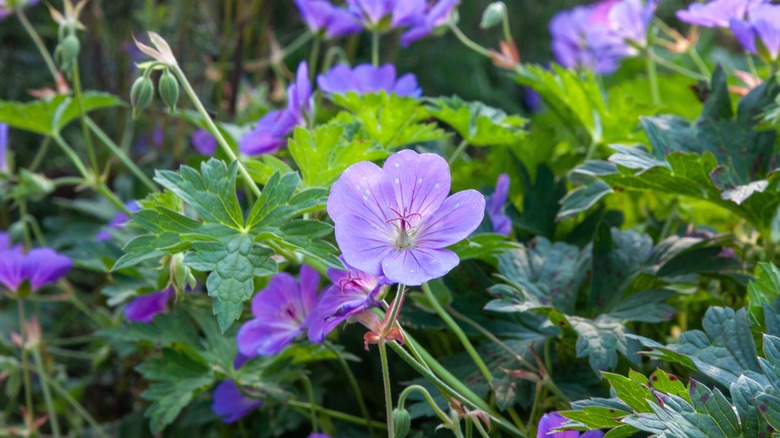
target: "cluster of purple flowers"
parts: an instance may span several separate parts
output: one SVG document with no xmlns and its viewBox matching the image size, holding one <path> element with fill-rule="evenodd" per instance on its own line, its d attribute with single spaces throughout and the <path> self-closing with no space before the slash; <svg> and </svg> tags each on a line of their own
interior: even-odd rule
<svg viewBox="0 0 780 438">
<path fill-rule="evenodd" d="M 313 33 L 330 38 L 335 38 L 360 32 L 362 28 L 379 31 L 401 28 L 407 29 L 401 36 L 401 41 L 404 46 L 429 35 L 438 27 L 445 25 L 450 19 L 460 0 L 439 0 L 432 4 L 425 0 L 346 0 L 346 7 L 335 6 L 328 0 L 294 0 L 305 23 Z"/>
<path fill-rule="evenodd" d="M 26 282 L 32 292 L 47 284 L 55 282 L 66 275 L 72 267 L 72 263 L 69 258 L 49 248 L 34 248 L 25 253 L 20 245 L 12 246 L 10 238 L 6 232 L 0 232 L 0 286 L 12 294 L 18 292 Z"/>
<path fill-rule="evenodd" d="M 549 25 L 553 40 L 552 45 L 554 55 L 558 63 L 567 68 L 580 68 L 592 70 L 598 73 L 607 74 L 614 72 L 619 66 L 622 59 L 637 55 L 638 49 L 647 45 L 647 32 L 659 0 L 603 0 L 592 5 L 578 7 L 560 12 L 554 16 Z"/>
</svg>

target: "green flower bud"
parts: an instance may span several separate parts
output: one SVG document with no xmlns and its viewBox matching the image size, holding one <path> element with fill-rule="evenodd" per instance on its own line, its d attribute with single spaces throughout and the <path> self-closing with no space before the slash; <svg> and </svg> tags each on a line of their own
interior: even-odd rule
<svg viewBox="0 0 780 438">
<path fill-rule="evenodd" d="M 160 97 L 172 113 L 175 109 L 180 94 L 178 81 L 172 73 L 167 69 L 163 73 L 158 84 Z"/>
<path fill-rule="evenodd" d="M 394 438 L 405 438 L 408 434 L 410 430 L 411 424 L 410 414 L 406 409 L 402 408 L 395 408 L 392 413 L 392 420 L 394 427 Z"/>
<path fill-rule="evenodd" d="M 146 76 L 142 76 L 135 81 L 131 89 L 130 97 L 133 108 L 133 117 L 136 118 L 140 112 L 150 105 L 154 96 L 154 86 L 150 78 Z"/>
<path fill-rule="evenodd" d="M 76 63 L 80 50 L 80 43 L 76 35 L 70 34 L 61 41 L 55 52 L 59 62 L 60 69 L 65 72 L 69 71 Z"/>
<path fill-rule="evenodd" d="M 483 29 L 488 29 L 500 24 L 503 20 L 507 13 L 507 9 L 503 1 L 498 1 L 493 3 L 492 3 L 484 10 L 481 21 L 480 26 Z"/>
</svg>

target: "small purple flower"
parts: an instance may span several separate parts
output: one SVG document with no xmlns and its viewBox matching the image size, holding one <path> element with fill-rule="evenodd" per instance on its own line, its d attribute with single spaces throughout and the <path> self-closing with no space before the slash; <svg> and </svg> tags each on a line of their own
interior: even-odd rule
<svg viewBox="0 0 780 438">
<path fill-rule="evenodd" d="M 96 240 L 100 242 L 109 240 L 111 239 L 110 230 L 119 230 L 125 228 L 126 224 L 130 221 L 130 217 L 123 211 L 121 211 L 116 214 L 106 226 L 102 228 L 100 232 L 96 235 Z M 134 199 L 125 203 L 126 208 L 132 213 L 134 213 L 140 210 L 140 206 Z"/>
<path fill-rule="evenodd" d="M 304 21 L 312 33 L 317 34 L 324 31 L 326 38 L 331 39 L 359 32 L 362 28 L 355 15 L 345 8 L 335 6 L 327 0 L 294 0 L 297 7 Z"/>
<path fill-rule="evenodd" d="M 311 114 L 311 106 L 312 86 L 309 80 L 307 63 L 303 62 L 298 67 L 296 74 L 296 81 L 287 88 L 288 104 L 285 110 L 270 111 L 258 121 L 254 129 L 245 135 L 239 142 L 239 152 L 249 155 L 262 155 L 274 153 L 286 145 L 286 136 L 297 126 L 306 126 L 306 116 Z"/>
<path fill-rule="evenodd" d="M 679 20 L 687 23 L 704 27 L 729 27 L 729 24 L 732 19 L 743 20 L 753 8 L 761 4 L 766 3 L 766 0 L 714 0 L 707 3 L 693 3 L 685 10 L 677 11 L 676 15 Z"/>
<path fill-rule="evenodd" d="M 221 417 L 221 421 L 227 424 L 234 423 L 246 416 L 256 409 L 262 406 L 263 401 L 245 396 L 233 381 L 229 380 L 225 380 L 220 383 L 214 391 L 213 396 L 212 411 Z"/>
<path fill-rule="evenodd" d="M 8 124 L 0 123 L 0 174 L 9 172 L 9 168 L 7 160 L 8 141 L 9 135 L 9 129 Z"/>
<path fill-rule="evenodd" d="M 780 54 L 780 5 L 766 4 L 762 4 L 750 10 L 748 20 L 731 19 L 730 23 L 730 27 L 736 38 L 749 53 L 756 54 L 767 57 L 769 61 L 774 62 Z"/>
<path fill-rule="evenodd" d="M 491 196 L 487 197 L 486 204 L 486 208 L 492 224 L 494 232 L 507 236 L 511 233 L 512 225 L 510 218 L 504 212 L 504 207 L 507 202 L 510 182 L 509 176 L 505 172 L 498 177 L 495 190 Z"/>
<path fill-rule="evenodd" d="M 331 438 L 331 436 L 327 434 L 323 433 L 312 433 L 306 438 Z"/>
<path fill-rule="evenodd" d="M 8 0 L 0 0 L 0 20 L 2 20 L 15 11 L 9 4 Z M 34 5 L 40 2 L 40 0 L 17 0 L 20 7 L 29 7 Z"/>
<path fill-rule="evenodd" d="M 162 291 L 138 296 L 124 308 L 125 317 L 129 322 L 151 323 L 155 316 L 161 313 L 165 313 L 168 309 L 168 302 L 174 293 L 174 289 L 170 287 Z"/>
<path fill-rule="evenodd" d="M 317 83 L 322 91 L 329 94 L 338 94 L 350 92 L 361 94 L 376 93 L 382 91 L 393 93 L 403 97 L 418 97 L 422 95 L 422 91 L 419 87 L 415 76 L 410 72 L 397 79 L 395 65 L 388 64 L 378 67 L 368 64 L 357 65 L 353 70 L 348 65 L 341 64 L 332 68 L 326 73 L 318 76 Z"/>
<path fill-rule="evenodd" d="M 347 263 L 362 271 L 375 276 L 384 275 L 392 282 L 414 286 L 445 275 L 459 263 L 458 255 L 444 248 L 465 239 L 481 222 L 484 216 L 485 197 L 475 190 L 462 191 L 448 197 L 451 181 L 449 167 L 444 159 L 434 154 L 419 154 L 410 150 L 404 150 L 389 156 L 382 169 L 370 162 L 361 162 L 347 168 L 333 186 L 327 204 L 327 211 L 334 222 L 336 239 Z"/>
<path fill-rule="evenodd" d="M 24 281 L 28 281 L 33 292 L 46 284 L 55 282 L 67 274 L 72 267 L 72 263 L 69 258 L 49 248 L 35 248 L 25 254 L 20 246 L 0 251 L 0 284 L 12 292 L 17 291 Z"/>
<path fill-rule="evenodd" d="M 358 16 L 366 29 L 373 30 L 387 30 L 387 28 L 398 28 L 413 25 L 425 12 L 427 5 L 425 0 L 346 0 L 351 11 Z"/>
<path fill-rule="evenodd" d="M 581 433 L 575 430 L 562 432 L 552 432 L 552 430 L 561 426 L 569 420 L 555 412 L 551 412 L 543 415 L 539 422 L 537 432 L 537 438 L 601 438 L 605 434 L 598 430 L 594 430 Z"/>
<path fill-rule="evenodd" d="M 621 56 L 612 50 L 604 50 L 604 44 L 594 44 L 592 34 L 589 30 L 589 21 L 591 14 L 591 7 L 585 6 L 579 6 L 572 9 L 559 12 L 550 21 L 549 28 L 552 38 L 552 48 L 555 59 L 562 66 L 568 68 L 582 68 L 592 70 L 598 73 L 607 74 L 614 72 L 619 66 Z"/>
<path fill-rule="evenodd" d="M 214 154 L 217 148 L 217 140 L 212 136 L 210 132 L 205 129 L 200 128 L 195 131 L 192 136 L 192 144 L 199 154 L 206 156 L 210 156 Z"/>
<path fill-rule="evenodd" d="M 370 308 L 379 306 L 378 297 L 382 291 L 382 286 L 392 284 L 385 276 L 376 276 L 368 274 L 352 267 L 342 257 L 342 261 L 347 268 L 347 271 L 328 268 L 328 276 L 333 284 L 323 292 L 319 301 L 312 313 L 308 336 L 309 340 L 313 342 L 323 342 L 327 334 L 349 318 Z"/>
<path fill-rule="evenodd" d="M 401 36 L 401 45 L 405 47 L 417 40 L 428 36 L 437 28 L 446 25 L 450 20 L 455 9 L 459 4 L 461 0 L 438 0 L 436 3 L 428 7 L 425 14 L 421 15 L 415 23 L 405 32 Z"/>
<path fill-rule="evenodd" d="M 300 287 L 292 275 L 285 273 L 277 274 L 269 281 L 268 285 L 252 299 L 252 311 L 254 318 L 246 322 L 238 331 L 237 340 L 239 352 L 248 357 L 275 355 L 279 352 L 309 327 L 310 314 L 317 304 L 318 298 L 317 293 L 320 276 L 313 268 L 303 265 L 300 271 Z"/>
</svg>

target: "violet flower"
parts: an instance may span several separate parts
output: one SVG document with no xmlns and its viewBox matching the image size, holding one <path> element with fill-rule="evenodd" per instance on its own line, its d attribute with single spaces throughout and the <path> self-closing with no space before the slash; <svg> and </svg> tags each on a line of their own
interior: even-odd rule
<svg viewBox="0 0 780 438">
<path fill-rule="evenodd" d="M 2 20 L 14 12 L 14 10 L 11 6 L 7 0 L 0 0 L 0 20 Z M 16 0 L 18 7 L 29 7 L 34 5 L 40 2 L 40 0 Z"/>
<path fill-rule="evenodd" d="M 221 417 L 221 421 L 227 424 L 234 423 L 246 416 L 256 409 L 262 406 L 263 401 L 245 396 L 233 381 L 229 380 L 225 380 L 220 383 L 214 391 L 213 396 L 212 411 Z"/>
<path fill-rule="evenodd" d="M 676 12 L 677 19 L 687 23 L 704 27 L 729 27 L 729 24 L 732 19 L 743 20 L 753 8 L 768 1 L 765 0 L 714 0 L 707 3 L 692 3 L 687 9 Z"/>
<path fill-rule="evenodd" d="M 350 92 L 361 94 L 376 93 L 382 91 L 393 93 L 403 97 L 418 97 L 422 95 L 422 91 L 419 87 L 415 75 L 408 73 L 398 78 L 394 64 L 388 64 L 378 67 L 368 64 L 359 65 L 351 69 L 348 65 L 341 64 L 333 67 L 326 73 L 318 76 L 317 83 L 322 91 L 329 94 L 338 94 Z"/>
<path fill-rule="evenodd" d="M 17 291 L 22 284 L 27 280 L 32 291 L 36 290 L 47 284 L 55 282 L 67 274 L 72 267 L 72 263 L 69 258 L 49 248 L 35 248 L 25 254 L 20 246 L 19 247 L 0 250 L 0 284 L 12 292 Z"/>
<path fill-rule="evenodd" d="M 589 20 L 591 15 L 591 7 L 585 6 L 579 6 L 572 9 L 559 12 L 553 17 L 549 24 L 549 29 L 552 36 L 552 51 L 557 62 L 565 68 L 581 68 L 591 70 L 597 73 L 606 74 L 612 73 L 619 67 L 619 63 L 622 56 L 614 50 L 605 50 L 604 44 L 595 44 L 591 41 L 594 37 L 590 32 Z"/>
<path fill-rule="evenodd" d="M 596 430 L 588 431 L 581 433 L 575 430 L 560 432 L 552 432 L 552 430 L 561 426 L 569 420 L 562 416 L 556 412 L 551 412 L 543 415 L 538 424 L 537 433 L 536 438 L 600 438 L 604 436 L 603 432 Z"/>
<path fill-rule="evenodd" d="M 347 271 L 328 268 L 328 276 L 333 284 L 323 292 L 317 305 L 312 312 L 308 334 L 309 341 L 321 343 L 330 332 L 343 322 L 354 316 L 371 308 L 379 306 L 379 296 L 382 292 L 383 286 L 391 284 L 389 280 L 383 276 L 376 276 L 368 274 L 352 267 L 341 257 Z"/>
<path fill-rule="evenodd" d="M 332 4 L 327 0 L 294 0 L 303 20 L 312 33 L 317 34 L 324 32 L 325 37 L 329 39 L 335 38 L 359 32 L 362 28 L 360 23 L 355 15 L 345 8 L 338 7 Z"/>
<path fill-rule="evenodd" d="M 438 0 L 436 3 L 428 7 L 425 13 L 419 17 L 417 21 L 405 32 L 401 36 L 400 40 L 403 47 L 409 46 L 412 42 L 430 35 L 435 29 L 446 25 L 450 20 L 455 9 L 459 4 L 461 0 Z"/>
<path fill-rule="evenodd" d="M 9 135 L 9 129 L 8 124 L 0 123 L 0 174 L 9 172 L 9 168 L 7 160 L 8 141 Z"/>
<path fill-rule="evenodd" d="M 318 299 L 317 292 L 320 276 L 314 269 L 304 265 L 300 270 L 300 287 L 289 273 L 280 273 L 271 278 L 267 286 L 252 299 L 252 312 L 255 317 L 242 325 L 237 335 L 238 351 L 245 356 L 249 357 L 275 355 L 279 352 L 309 327 L 310 314 L 317 304 Z"/>
<path fill-rule="evenodd" d="M 349 167 L 333 185 L 327 203 L 327 210 L 335 225 L 336 240 L 347 263 L 362 271 L 375 276 L 384 275 L 392 282 L 414 286 L 445 275 L 459 263 L 458 255 L 444 248 L 465 239 L 481 222 L 484 216 L 485 197 L 475 190 L 462 191 L 448 197 L 451 181 L 449 167 L 444 159 L 434 154 L 419 154 L 410 150 L 404 150 L 389 156 L 382 169 L 370 162 L 361 162 Z"/>
<path fill-rule="evenodd" d="M 276 152 L 286 145 L 286 136 L 297 126 L 306 126 L 306 118 L 312 111 L 311 105 L 312 86 L 308 77 L 308 68 L 305 61 L 298 66 L 296 74 L 296 81 L 287 88 L 288 104 L 285 110 L 270 111 L 258 121 L 254 129 L 245 135 L 239 142 L 239 152 L 249 155 L 263 155 Z"/>
<path fill-rule="evenodd" d="M 427 5 L 426 0 L 346 0 L 346 2 L 352 12 L 357 15 L 366 29 L 371 30 L 386 30 L 395 28 L 406 27 L 415 24 L 420 16 L 424 15 Z"/>
<path fill-rule="evenodd" d="M 198 128 L 192 135 L 191 140 L 193 146 L 199 154 L 206 156 L 211 156 L 216 152 L 217 146 L 217 141 L 207 129 Z"/>
<path fill-rule="evenodd" d="M 165 313 L 168 309 L 168 302 L 174 294 L 174 288 L 170 287 L 162 291 L 148 294 L 140 295 L 131 301 L 124 309 L 126 319 L 131 322 L 151 323 L 155 316 L 161 313 Z"/>
<path fill-rule="evenodd" d="M 487 197 L 486 204 L 486 208 L 492 224 L 494 232 L 507 236 L 512 232 L 512 224 L 510 219 L 504 212 L 504 207 L 508 199 L 510 180 L 509 176 L 505 172 L 498 177 L 495 190 L 492 195 Z"/>
<path fill-rule="evenodd" d="M 780 5 L 769 4 L 767 3 L 756 6 L 749 13 L 748 20 L 731 19 L 729 23 L 732 31 L 737 39 L 741 44 L 749 53 L 759 55 L 766 58 L 771 62 L 775 62 L 780 54 Z"/>
<path fill-rule="evenodd" d="M 0 251 L 10 250 L 11 246 L 11 241 L 10 237 L 8 233 L 3 231 L 0 231 Z"/>
<path fill-rule="evenodd" d="M 306 438 L 331 438 L 331 436 L 325 433 L 312 433 Z"/>
<path fill-rule="evenodd" d="M 123 211 L 119 211 L 111 220 L 96 236 L 96 240 L 100 242 L 109 240 L 111 239 L 110 230 L 119 230 L 125 228 L 130 219 L 129 215 Z M 125 203 L 126 208 L 132 213 L 134 213 L 140 210 L 140 206 L 134 199 Z"/>
</svg>

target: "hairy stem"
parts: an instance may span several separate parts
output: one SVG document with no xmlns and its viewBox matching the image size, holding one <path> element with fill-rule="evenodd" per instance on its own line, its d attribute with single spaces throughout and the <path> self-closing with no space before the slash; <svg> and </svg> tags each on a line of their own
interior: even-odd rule
<svg viewBox="0 0 780 438">
<path fill-rule="evenodd" d="M 79 71 L 78 64 L 76 61 L 72 69 L 73 81 L 75 98 L 77 102 L 81 121 L 82 133 L 86 150 L 94 173 L 97 175 L 99 167 L 98 165 L 97 158 L 90 133 L 87 126 L 86 113 L 83 101 L 83 96 Z"/>
<path fill-rule="evenodd" d="M 157 192 L 158 190 L 156 185 L 132 160 L 98 125 L 93 122 L 89 116 L 85 115 L 84 118 L 88 127 L 113 154 L 118 159 L 126 166 L 128 170 L 132 173 L 152 192 Z"/>
<path fill-rule="evenodd" d="M 450 22 L 449 26 L 452 31 L 455 35 L 461 42 L 463 44 L 477 53 L 488 58 L 492 58 L 490 51 L 486 49 L 477 43 L 467 37 L 461 30 L 454 22 Z"/>
<path fill-rule="evenodd" d="M 335 350 L 331 344 L 325 343 L 326 347 L 332 351 L 336 355 L 336 359 L 347 378 L 352 391 L 358 403 L 361 413 L 365 419 L 365 423 L 371 437 L 375 437 L 375 431 L 371 421 L 370 415 L 368 411 L 366 403 L 355 376 L 344 358 Z"/>
<path fill-rule="evenodd" d="M 42 39 L 29 21 L 22 7 L 18 7 L 14 11 L 25 30 L 34 42 L 34 44 L 40 53 L 54 81 L 56 82 L 58 78 L 58 71 L 52 58 Z"/>
<path fill-rule="evenodd" d="M 646 67 L 646 71 L 648 78 L 652 100 L 654 105 L 661 105 L 661 100 L 658 81 L 657 66 L 653 59 L 652 55 L 652 48 L 647 48 L 647 55 L 645 58 Z"/>
<path fill-rule="evenodd" d="M 307 412 L 311 409 L 313 409 L 319 413 L 327 416 L 333 418 L 348 422 L 353 424 L 360 425 L 364 425 L 364 419 L 360 417 L 355 416 L 338 411 L 325 408 L 318 405 L 312 405 L 311 403 L 294 400 L 287 400 L 285 403 L 289 406 L 296 409 Z M 372 421 L 373 427 L 384 429 L 386 428 L 386 424 L 376 421 Z"/>
<path fill-rule="evenodd" d="M 441 420 L 444 424 L 448 424 L 450 420 L 446 413 L 441 410 L 437 405 L 428 391 L 423 387 L 419 385 L 410 385 L 403 390 L 399 397 L 398 403 L 398 407 L 405 410 L 405 401 L 409 394 L 416 391 L 422 394 L 430 406 Z"/>
<path fill-rule="evenodd" d="M 371 53 L 372 57 L 372 64 L 375 66 L 379 66 L 379 57 L 380 59 L 379 53 L 380 33 L 377 29 L 371 32 L 372 44 L 372 49 Z"/>
<path fill-rule="evenodd" d="M 393 404 L 391 390 L 391 385 L 389 373 L 389 369 L 387 357 L 386 342 L 384 339 L 380 339 L 378 344 L 382 370 L 385 400 L 387 422 L 388 438 L 395 438 L 394 430 L 394 426 L 392 418 Z M 396 342 L 391 341 L 391 345 Z"/>
<path fill-rule="evenodd" d="M 26 313 L 24 309 L 24 301 L 21 299 L 17 299 L 17 304 L 20 332 L 22 336 L 21 357 L 26 410 L 25 421 L 26 424 L 30 424 L 35 417 L 34 412 L 34 407 L 32 397 L 32 390 L 26 345 L 26 331 L 24 326 L 24 322 L 26 318 Z"/>
<path fill-rule="evenodd" d="M 48 374 L 45 369 L 39 349 L 39 346 L 36 345 L 32 350 L 33 355 L 35 362 L 36 371 L 38 375 L 45 382 L 41 385 L 49 419 L 51 430 L 54 437 L 61 437 L 58 419 L 54 406 L 48 382 L 51 380 L 48 376 Z"/>
</svg>

